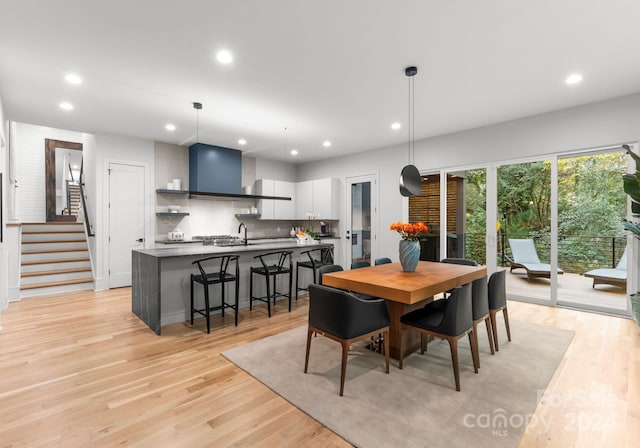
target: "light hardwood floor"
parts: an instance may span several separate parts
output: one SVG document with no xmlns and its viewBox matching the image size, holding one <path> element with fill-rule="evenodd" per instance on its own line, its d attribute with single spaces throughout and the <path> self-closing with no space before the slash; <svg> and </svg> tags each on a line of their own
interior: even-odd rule
<svg viewBox="0 0 640 448">
<path fill-rule="evenodd" d="M 203 333 L 204 321 L 197 321 L 194 329 L 183 323 L 163 328 L 163 335 L 158 337 L 130 312 L 130 288 L 99 292 L 81 292 L 27 299 L 11 304 L 2 314 L 0 338 L 0 447 L 150 446 L 157 447 L 287 446 L 344 447 L 349 444 L 222 357 L 223 350 L 306 324 L 307 300 L 301 298 L 290 313 L 280 304 L 271 319 L 266 318 L 266 309 L 242 310 L 239 327 L 234 327 L 232 315 L 212 320 L 212 334 Z M 600 315 L 515 302 L 509 302 L 510 318 L 573 330 L 575 336 L 548 389 L 550 395 L 541 402 L 519 447 L 636 447 L 640 438 L 640 331 L 633 321 Z"/>
</svg>

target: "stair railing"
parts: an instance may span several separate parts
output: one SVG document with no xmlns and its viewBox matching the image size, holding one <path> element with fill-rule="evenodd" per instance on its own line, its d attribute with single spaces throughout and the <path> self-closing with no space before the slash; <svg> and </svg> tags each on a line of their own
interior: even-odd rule
<svg viewBox="0 0 640 448">
<path fill-rule="evenodd" d="M 78 183 L 80 188 L 80 196 L 84 215 L 84 219 L 87 235 L 94 238 L 95 234 L 89 220 L 89 215 L 87 209 L 87 202 L 86 197 L 84 191 L 84 187 L 85 183 L 84 180 L 83 165 L 82 161 L 80 171 L 80 178 Z"/>
</svg>

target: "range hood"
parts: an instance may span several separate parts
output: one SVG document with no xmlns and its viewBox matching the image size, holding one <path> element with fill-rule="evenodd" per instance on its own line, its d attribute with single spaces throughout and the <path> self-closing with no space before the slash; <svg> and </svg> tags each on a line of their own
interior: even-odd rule
<svg viewBox="0 0 640 448">
<path fill-rule="evenodd" d="M 242 194 L 242 153 L 238 150 L 199 143 L 189 146 L 189 192 L 190 196 L 214 197 L 220 199 L 254 199 L 291 200 L 291 197 L 264 196 L 247 194 Z"/>
</svg>

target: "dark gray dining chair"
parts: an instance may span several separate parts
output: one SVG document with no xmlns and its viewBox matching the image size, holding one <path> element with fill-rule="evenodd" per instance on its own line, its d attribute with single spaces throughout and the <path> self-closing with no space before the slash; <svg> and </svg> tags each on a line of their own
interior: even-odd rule
<svg viewBox="0 0 640 448">
<path fill-rule="evenodd" d="M 375 336 L 383 332 L 385 364 L 385 372 L 389 374 L 389 345 L 388 338 L 390 322 L 386 303 L 383 299 L 371 300 L 362 300 L 345 291 L 321 285 L 310 284 L 309 289 L 309 304 L 308 327 L 304 374 L 308 372 L 309 357 L 312 338 L 314 334 L 321 335 L 340 343 L 342 347 L 342 354 L 340 388 L 339 396 L 343 396 L 348 354 L 350 346 L 355 342 Z"/>
<path fill-rule="evenodd" d="M 502 310 L 505 323 L 508 341 L 511 341 L 511 336 L 508 315 L 506 295 L 506 270 L 496 272 L 489 277 L 488 288 L 489 310 L 493 332 L 493 335 L 495 350 L 499 351 L 497 327 L 497 313 Z"/>
<path fill-rule="evenodd" d="M 474 336 L 472 312 L 472 290 L 471 283 L 454 289 L 444 310 L 433 307 L 420 308 L 403 315 L 400 320 L 401 324 L 401 332 L 405 330 L 418 331 L 421 336 L 421 354 L 427 350 L 426 337 L 430 336 L 447 340 L 449 344 L 452 358 L 456 391 L 460 391 L 460 382 L 458 352 L 458 341 L 467 334 L 469 339 L 475 373 L 478 373 L 478 353 L 477 340 Z M 404 351 L 403 346 L 404 337 L 400 337 L 400 348 L 399 369 L 403 368 Z"/>
<path fill-rule="evenodd" d="M 351 269 L 356 269 L 370 266 L 370 262 L 366 261 L 355 261 L 351 263 Z"/>
</svg>

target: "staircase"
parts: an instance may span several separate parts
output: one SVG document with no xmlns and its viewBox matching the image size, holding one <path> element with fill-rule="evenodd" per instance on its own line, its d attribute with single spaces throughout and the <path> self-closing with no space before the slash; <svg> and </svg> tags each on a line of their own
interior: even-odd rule
<svg viewBox="0 0 640 448">
<path fill-rule="evenodd" d="M 70 181 L 67 185 L 69 197 L 69 202 L 70 214 L 74 216 L 79 216 L 80 196 L 80 186 L 76 183 L 72 183 Z"/>
<path fill-rule="evenodd" d="M 83 223 L 62 222 L 58 223 L 22 223 L 21 268 L 20 297 L 26 297 L 72 291 L 93 289 L 93 278 Z"/>
</svg>

